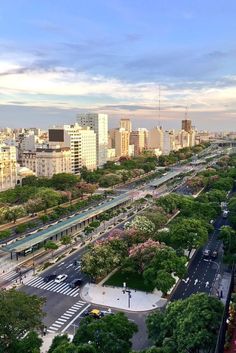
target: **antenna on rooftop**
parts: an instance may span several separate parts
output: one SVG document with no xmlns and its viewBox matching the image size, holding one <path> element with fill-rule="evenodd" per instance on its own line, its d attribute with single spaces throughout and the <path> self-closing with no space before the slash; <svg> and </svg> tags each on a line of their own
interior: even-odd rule
<svg viewBox="0 0 236 353">
<path fill-rule="evenodd" d="M 188 117 L 188 109 L 189 109 L 187 105 L 185 108 L 185 117 L 186 121 Z"/>
<path fill-rule="evenodd" d="M 158 124 L 160 128 L 160 119 L 161 115 L 160 100 L 160 93 L 161 95 L 160 89 L 160 85 L 157 87 L 159 87 L 158 94 Z"/>
</svg>

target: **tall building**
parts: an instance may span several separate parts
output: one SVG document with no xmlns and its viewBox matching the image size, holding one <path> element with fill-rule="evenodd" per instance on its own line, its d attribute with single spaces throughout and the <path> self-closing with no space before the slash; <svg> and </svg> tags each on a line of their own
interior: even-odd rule
<svg viewBox="0 0 236 353">
<path fill-rule="evenodd" d="M 107 160 L 108 137 L 108 118 L 107 114 L 87 113 L 85 114 L 81 114 L 77 115 L 77 121 L 80 126 L 85 127 L 90 127 L 95 132 L 96 136 L 96 144 L 97 162 L 97 166 L 101 166 L 105 164 Z"/>
<path fill-rule="evenodd" d="M 132 124 L 130 120 L 131 119 L 121 119 L 120 122 L 120 128 L 122 128 L 129 132 L 133 131 L 132 130 Z"/>
<path fill-rule="evenodd" d="M 127 156 L 129 156 L 129 145 L 130 133 L 123 128 L 121 128 L 115 130 L 115 145 L 116 157 Z"/>
<path fill-rule="evenodd" d="M 175 135 L 173 131 L 164 131 L 163 136 L 163 147 L 162 152 L 164 155 L 168 155 L 171 151 L 175 149 Z"/>
<path fill-rule="evenodd" d="M 184 130 L 189 133 L 190 133 L 190 132 L 192 129 L 192 124 L 191 120 L 185 119 L 183 120 L 182 121 L 182 130 Z"/>
<path fill-rule="evenodd" d="M 16 147 L 12 146 L 7 146 L 1 143 L 0 148 L 0 191 L 3 191 L 14 187 L 17 183 L 17 170 L 16 151 Z"/>
<path fill-rule="evenodd" d="M 148 136 L 148 149 L 158 149 L 162 151 L 163 149 L 163 131 L 162 127 L 154 127 L 153 129 L 149 131 Z"/>
<path fill-rule="evenodd" d="M 64 127 L 58 128 L 53 128 L 49 129 L 49 144 L 51 148 L 59 146 L 62 147 L 69 147 L 71 154 L 71 171 L 75 174 L 79 174 L 81 168 L 84 166 L 91 170 L 95 170 L 97 166 L 96 161 L 97 161 L 96 146 L 96 136 L 95 132 L 88 127 L 82 127 L 77 124 L 72 125 L 64 125 Z"/>
<path fill-rule="evenodd" d="M 146 146 L 146 140 L 147 130 L 145 129 L 140 128 L 136 131 L 132 131 L 130 134 L 130 144 L 133 145 L 134 145 L 134 156 L 139 155 L 142 153 Z"/>
</svg>

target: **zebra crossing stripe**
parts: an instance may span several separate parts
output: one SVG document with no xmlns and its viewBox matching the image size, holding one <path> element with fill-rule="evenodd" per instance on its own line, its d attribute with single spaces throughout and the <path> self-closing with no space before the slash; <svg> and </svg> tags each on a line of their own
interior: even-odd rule
<svg viewBox="0 0 236 353">
<path fill-rule="evenodd" d="M 33 279 L 26 283 L 26 285 L 32 286 L 36 288 L 47 290 L 58 293 L 63 294 L 74 297 L 78 296 L 80 289 L 80 288 L 71 289 L 68 284 L 69 283 L 60 283 L 58 284 L 53 281 L 52 283 L 50 280 L 50 283 L 45 283 L 42 277 L 38 277 Z"/>
<path fill-rule="evenodd" d="M 63 325 L 62 324 L 58 325 L 60 324 L 55 323 L 51 326 L 54 326 L 59 328 Z M 57 322 L 57 321 L 56 320 L 56 322 Z"/>
</svg>

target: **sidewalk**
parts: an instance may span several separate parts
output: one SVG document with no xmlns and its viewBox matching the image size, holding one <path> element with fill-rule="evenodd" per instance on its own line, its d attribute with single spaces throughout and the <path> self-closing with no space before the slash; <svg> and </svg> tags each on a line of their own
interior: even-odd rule
<svg viewBox="0 0 236 353">
<path fill-rule="evenodd" d="M 162 298 L 162 292 L 156 291 L 153 293 L 148 293 L 140 291 L 132 290 L 131 289 L 130 309 L 128 306 L 128 293 L 123 293 L 122 288 L 118 287 L 105 286 L 87 283 L 82 289 L 80 293 L 81 298 L 86 301 L 95 304 L 128 311 L 137 312 L 148 311 L 152 310 L 156 308 L 160 308 L 166 305 L 167 301 L 166 299 Z"/>
<path fill-rule="evenodd" d="M 40 351 L 42 353 L 47 353 L 55 336 L 57 336 L 60 334 L 56 333 L 47 333 L 45 336 L 41 337 L 43 341 Z"/>
</svg>

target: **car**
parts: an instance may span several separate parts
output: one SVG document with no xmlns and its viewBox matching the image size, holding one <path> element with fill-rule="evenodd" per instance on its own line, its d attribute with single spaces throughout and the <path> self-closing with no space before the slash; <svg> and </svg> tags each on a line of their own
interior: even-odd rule
<svg viewBox="0 0 236 353">
<path fill-rule="evenodd" d="M 224 217 L 222 218 L 227 218 L 229 213 L 229 211 L 228 210 L 224 210 L 222 216 Z"/>
<path fill-rule="evenodd" d="M 55 279 L 55 282 L 58 283 L 64 282 L 67 278 L 69 276 L 65 274 L 60 274 L 62 275 L 58 275 Z"/>
<path fill-rule="evenodd" d="M 81 266 L 81 262 L 82 264 L 81 260 L 77 259 L 79 260 L 75 259 L 73 262 L 73 265 L 76 266 Z"/>
<path fill-rule="evenodd" d="M 203 252 L 203 257 L 205 258 L 209 258 L 210 256 L 210 250 L 209 249 L 205 249 Z"/>
<path fill-rule="evenodd" d="M 214 250 L 213 252 L 212 250 L 211 256 L 214 260 L 215 259 L 218 257 L 218 251 Z"/>
<path fill-rule="evenodd" d="M 92 317 L 97 319 L 101 318 L 101 311 L 98 309 L 93 309 L 89 312 L 89 316 L 93 316 Z"/>
<path fill-rule="evenodd" d="M 73 289 L 77 287 L 80 287 L 82 285 L 83 281 L 81 278 L 76 278 L 69 283 L 69 287 Z"/>
<path fill-rule="evenodd" d="M 45 276 L 43 280 L 46 284 L 47 283 L 51 281 L 56 279 L 57 275 L 55 274 L 48 274 L 50 275 Z"/>
<path fill-rule="evenodd" d="M 114 314 L 111 310 L 111 309 L 106 310 L 108 311 L 101 311 L 101 317 L 107 316 L 108 315 L 114 315 Z"/>
</svg>

